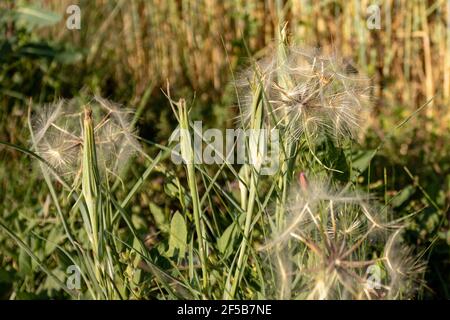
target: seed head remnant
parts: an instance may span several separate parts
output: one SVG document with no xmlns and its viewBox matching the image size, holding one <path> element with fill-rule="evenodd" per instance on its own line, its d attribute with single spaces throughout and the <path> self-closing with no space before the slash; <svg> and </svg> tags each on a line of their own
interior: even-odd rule
<svg viewBox="0 0 450 320">
<path fill-rule="evenodd" d="M 281 63 L 276 54 L 272 54 L 259 60 L 249 69 L 242 73 L 237 82 L 240 104 L 242 108 L 244 121 L 248 121 L 251 116 L 255 88 L 262 87 L 264 92 L 264 117 L 267 123 L 280 129 L 284 129 L 289 139 L 297 140 L 306 134 L 310 137 L 315 137 L 324 132 L 336 139 L 354 138 L 357 134 L 364 114 L 370 110 L 370 80 L 352 65 L 338 56 L 320 54 L 318 50 L 293 47 L 286 47 L 286 57 Z"/>
<path fill-rule="evenodd" d="M 92 121 L 94 126 L 94 135 L 98 165 L 101 176 L 110 175 L 116 177 L 120 176 L 125 165 L 132 155 L 141 150 L 131 124 L 132 111 L 99 97 L 94 97 L 89 103 L 85 104 L 75 99 L 69 100 L 63 100 L 43 106 L 37 110 L 32 118 L 33 146 L 37 154 L 41 156 L 64 181 L 73 183 L 80 173 L 83 143 L 83 117 Z"/>
</svg>

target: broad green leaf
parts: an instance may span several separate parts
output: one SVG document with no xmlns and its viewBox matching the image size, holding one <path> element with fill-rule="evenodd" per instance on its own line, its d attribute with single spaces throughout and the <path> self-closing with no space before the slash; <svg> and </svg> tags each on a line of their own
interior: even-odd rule
<svg viewBox="0 0 450 320">
<path fill-rule="evenodd" d="M 357 177 L 363 173 L 369 166 L 371 161 L 375 155 L 376 154 L 375 150 L 366 150 L 362 151 L 357 151 L 350 155 L 350 157 L 349 161 L 352 169 L 350 179 L 351 181 L 355 181 Z"/>
<path fill-rule="evenodd" d="M 136 230 L 142 230 L 146 228 L 147 227 L 147 223 L 143 217 L 137 214 L 133 214 L 131 217 L 132 223 Z"/>
<path fill-rule="evenodd" d="M 330 141 L 327 145 L 326 156 L 323 161 L 328 167 L 332 168 L 338 171 L 334 171 L 333 174 L 336 179 L 343 181 L 347 181 L 349 173 L 349 166 L 343 148 L 337 147 L 332 143 Z"/>
<path fill-rule="evenodd" d="M 239 232 L 239 230 L 237 227 L 237 223 L 239 223 L 239 225 L 243 225 L 245 221 L 245 213 L 243 213 L 239 216 L 238 220 L 234 221 L 231 225 L 228 226 L 220 237 L 217 242 L 217 245 L 219 250 L 223 256 L 223 258 L 227 258 L 233 251 L 233 245 L 235 241 L 234 240 L 237 236 Z"/>
<path fill-rule="evenodd" d="M 67 49 L 67 50 L 60 52 L 55 55 L 55 60 L 63 64 L 71 64 L 75 63 L 79 61 L 83 58 L 83 54 L 80 51 L 72 50 Z"/>
<path fill-rule="evenodd" d="M 164 210 L 152 202 L 151 203 L 150 201 L 149 208 L 153 216 L 155 222 L 158 228 L 163 232 L 167 232 L 168 230 L 168 222 L 163 211 Z"/>
<path fill-rule="evenodd" d="M 29 42 L 20 47 L 19 51 L 18 49 L 18 54 L 21 56 L 25 56 L 33 58 L 46 58 L 53 59 L 57 53 L 57 48 L 53 47 L 47 43 L 43 42 Z"/>
<path fill-rule="evenodd" d="M 45 244 L 45 255 L 47 256 L 51 254 L 56 248 L 61 241 L 65 238 L 65 236 L 61 231 L 61 229 L 55 227 L 53 228 L 52 228 L 47 237 Z"/>
<path fill-rule="evenodd" d="M 218 238 L 217 244 L 219 251 L 223 254 L 228 251 L 229 247 L 232 243 L 232 237 L 236 228 L 234 223 L 231 224 L 231 225 L 227 227 L 219 239 Z"/>
<path fill-rule="evenodd" d="M 172 219 L 170 227 L 169 248 L 166 254 L 171 257 L 176 256 L 180 257 L 184 257 L 186 249 L 187 239 L 187 229 L 184 218 L 177 210 Z"/>
<path fill-rule="evenodd" d="M 410 185 L 409 185 L 395 195 L 390 202 L 391 206 L 394 208 L 400 207 L 406 201 L 415 193 L 416 189 L 414 186 Z"/>
<path fill-rule="evenodd" d="M 51 26 L 57 23 L 61 20 L 61 15 L 54 12 L 49 11 L 33 6 L 24 6 L 16 9 L 16 18 L 18 23 L 21 24 L 29 29 L 36 27 Z"/>
<path fill-rule="evenodd" d="M 19 273 L 21 273 L 23 275 L 31 274 L 32 270 L 31 258 L 30 257 L 24 249 L 20 248 L 19 251 L 18 263 L 19 267 Z"/>
<path fill-rule="evenodd" d="M 55 281 L 59 282 L 61 288 L 65 291 L 70 295 L 73 296 L 73 292 L 72 292 L 67 288 L 63 282 L 60 282 L 59 278 L 56 276 L 44 265 L 42 263 L 29 247 L 12 231 L 3 223 L 0 220 L 0 229 L 3 229 L 4 232 L 13 239 L 20 248 L 20 250 L 25 252 L 30 258 L 32 260 L 50 277 L 52 277 Z"/>
<path fill-rule="evenodd" d="M 53 269 L 52 271 L 53 275 L 60 281 L 55 280 L 55 278 L 51 277 L 48 276 L 43 284 L 43 288 L 47 289 L 48 290 L 59 290 L 60 288 L 60 283 L 62 282 L 64 283 L 68 275 L 62 270 L 58 269 Z"/>
<path fill-rule="evenodd" d="M 178 196 L 179 190 L 177 186 L 171 182 L 164 184 L 164 190 L 167 195 L 172 198 L 177 198 Z"/>
</svg>

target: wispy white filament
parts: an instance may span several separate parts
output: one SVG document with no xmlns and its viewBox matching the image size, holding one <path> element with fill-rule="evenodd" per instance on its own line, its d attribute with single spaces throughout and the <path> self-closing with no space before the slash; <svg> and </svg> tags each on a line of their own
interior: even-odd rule
<svg viewBox="0 0 450 320">
<path fill-rule="evenodd" d="M 34 137 L 33 148 L 58 174 L 68 182 L 72 182 L 81 170 L 81 162 L 83 143 L 83 112 L 86 105 L 75 99 L 70 100 L 61 100 L 55 103 L 42 106 L 34 110 L 35 114 L 32 119 L 32 128 Z M 101 175 L 119 176 L 124 166 L 133 154 L 140 150 L 140 146 L 134 134 L 131 122 L 132 112 L 100 97 L 95 97 L 88 103 L 93 112 L 94 132 L 98 165 Z"/>
</svg>

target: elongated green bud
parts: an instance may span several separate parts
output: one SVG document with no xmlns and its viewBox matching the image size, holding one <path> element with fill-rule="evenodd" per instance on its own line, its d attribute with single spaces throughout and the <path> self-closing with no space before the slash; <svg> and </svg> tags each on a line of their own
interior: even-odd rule
<svg viewBox="0 0 450 320">
<path fill-rule="evenodd" d="M 84 125 L 83 148 L 82 177 L 82 191 L 89 213 L 92 235 L 90 235 L 94 251 L 94 252 L 98 252 L 98 221 L 99 187 L 99 176 L 97 164 L 97 160 L 94 133 L 94 128 L 92 118 L 92 110 L 88 107 L 85 108 Z"/>
</svg>

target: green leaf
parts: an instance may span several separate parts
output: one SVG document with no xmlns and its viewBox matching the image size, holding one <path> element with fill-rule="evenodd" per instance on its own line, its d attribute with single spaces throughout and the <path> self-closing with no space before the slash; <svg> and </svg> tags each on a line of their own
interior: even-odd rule
<svg viewBox="0 0 450 320">
<path fill-rule="evenodd" d="M 147 227 L 147 223 L 143 217 L 137 214 L 133 214 L 131 217 L 131 219 L 132 223 L 136 230 L 145 230 Z"/>
<path fill-rule="evenodd" d="M 150 202 L 149 207 L 150 211 L 152 214 L 155 222 L 158 228 L 163 232 L 167 232 L 168 230 L 168 222 L 162 209 L 158 206 L 152 202 Z"/>
<path fill-rule="evenodd" d="M 57 52 L 57 49 L 47 43 L 43 42 L 29 42 L 20 47 L 20 49 L 16 52 L 21 56 L 25 56 L 31 58 L 45 58 L 52 59 L 56 56 Z"/>
<path fill-rule="evenodd" d="M 21 25 L 30 29 L 37 27 L 51 26 L 57 23 L 61 20 L 61 16 L 59 14 L 49 11 L 33 6 L 24 6 L 16 9 L 16 16 L 17 22 Z"/>
<path fill-rule="evenodd" d="M 179 193 L 179 189 L 178 188 L 174 183 L 170 182 L 164 185 L 164 190 L 167 195 L 172 198 L 177 198 Z"/>
<path fill-rule="evenodd" d="M 400 206 L 404 203 L 415 193 L 416 189 L 414 186 L 410 185 L 409 185 L 395 195 L 390 202 L 391 206 L 394 208 L 400 207 Z"/>
<path fill-rule="evenodd" d="M 339 180 L 343 181 L 347 181 L 349 173 L 349 166 L 343 149 L 335 146 L 332 142 L 328 142 L 326 146 L 327 146 L 326 151 L 326 156 L 323 161 L 329 167 L 339 171 L 333 172 L 334 177 Z"/>
<path fill-rule="evenodd" d="M 71 64 L 75 63 L 79 61 L 83 58 L 83 54 L 81 52 L 73 50 L 65 50 L 55 55 L 55 60 L 61 63 L 62 64 Z"/>
<path fill-rule="evenodd" d="M 234 231 L 236 230 L 236 226 L 234 222 L 231 225 L 227 227 L 219 239 L 218 238 L 217 244 L 219 251 L 223 254 L 230 250 L 227 250 L 233 242 L 231 241 L 233 237 Z"/>
<path fill-rule="evenodd" d="M 60 287 L 70 295 L 73 296 L 73 292 L 68 289 L 63 282 L 62 282 L 45 266 L 27 245 L 26 243 L 25 243 L 12 231 L 1 221 L 0 222 L 0 229 L 1 229 L 16 242 L 16 244 L 20 247 L 21 251 L 24 251 L 30 258 L 32 260 L 50 277 L 54 278 L 55 281 L 59 282 Z M 20 261 L 20 256 L 19 259 Z"/>
<path fill-rule="evenodd" d="M 180 257 L 184 257 L 186 251 L 187 237 L 187 228 L 183 216 L 177 211 L 174 215 L 172 219 L 170 227 L 169 248 L 166 254 L 171 257 L 177 256 Z"/>
<path fill-rule="evenodd" d="M 30 257 L 24 249 L 20 248 L 19 251 L 18 263 L 19 267 L 19 273 L 23 275 L 31 274 L 32 272 L 32 268 L 31 259 Z"/>
<path fill-rule="evenodd" d="M 61 282 L 65 282 L 66 277 L 67 279 L 67 275 L 63 270 L 57 269 L 53 269 L 52 271 L 53 275 L 60 281 L 55 280 L 55 278 L 51 277 L 47 277 L 44 283 L 43 284 L 43 288 L 47 289 L 48 290 L 59 290 L 60 288 L 60 284 Z"/>
<path fill-rule="evenodd" d="M 224 259 L 229 257 L 232 252 L 233 254 L 233 246 L 235 242 L 236 241 L 234 241 L 237 236 L 239 232 L 238 225 L 243 225 L 245 221 L 245 213 L 242 213 L 239 217 L 238 219 L 228 226 L 218 240 L 217 243 L 218 248 L 222 255 Z"/>
<path fill-rule="evenodd" d="M 350 157 L 349 161 L 352 169 L 351 172 L 350 179 L 351 181 L 355 181 L 357 177 L 363 173 L 369 166 L 371 161 L 375 155 L 376 154 L 375 150 L 362 150 L 364 151 L 358 150 L 360 151 L 353 152 L 350 156 Z"/>
<path fill-rule="evenodd" d="M 45 255 L 47 256 L 51 254 L 56 248 L 61 241 L 65 238 L 65 235 L 61 233 L 61 229 L 55 227 L 53 228 L 52 228 L 47 237 L 45 244 Z"/>
</svg>

